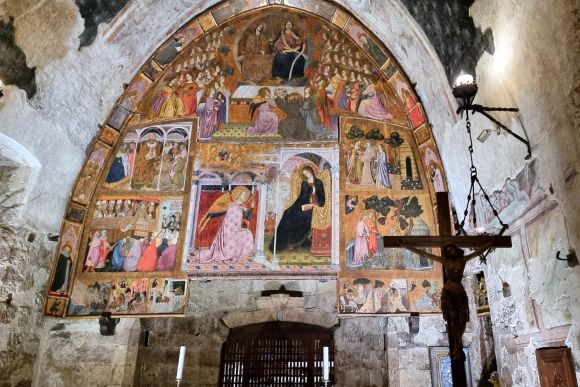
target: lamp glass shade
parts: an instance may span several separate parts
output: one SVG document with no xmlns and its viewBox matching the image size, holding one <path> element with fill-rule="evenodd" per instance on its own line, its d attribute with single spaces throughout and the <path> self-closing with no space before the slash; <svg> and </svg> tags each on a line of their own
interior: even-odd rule
<svg viewBox="0 0 580 387">
<path fill-rule="evenodd" d="M 462 74 L 458 76 L 455 82 L 454 87 L 462 85 L 469 85 L 474 83 L 474 79 L 472 75 L 468 74 Z"/>
</svg>

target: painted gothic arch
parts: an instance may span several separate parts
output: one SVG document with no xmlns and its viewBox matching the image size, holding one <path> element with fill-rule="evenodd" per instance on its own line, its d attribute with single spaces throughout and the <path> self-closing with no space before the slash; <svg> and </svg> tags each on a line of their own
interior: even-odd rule
<svg viewBox="0 0 580 387">
<path fill-rule="evenodd" d="M 118 101 L 102 129 L 71 194 L 47 297 L 46 314 L 54 316 L 95 316 L 106 310 L 118 315 L 167 315 L 184 313 L 187 296 L 187 276 L 339 276 L 339 313 L 384 314 L 410 311 L 437 312 L 437 297 L 441 284 L 439 267 L 421 264 L 414 255 L 386 252 L 377 245 L 380 235 L 436 232 L 433 213 L 434 192 L 446 189 L 443 168 L 423 107 L 398 62 L 373 34 L 343 9 L 325 1 L 288 1 L 284 4 L 233 1 L 222 3 L 185 24 L 146 61 Z M 198 185 L 209 175 L 220 176 L 221 185 Z M 241 171 L 250 179 L 239 179 Z"/>
</svg>

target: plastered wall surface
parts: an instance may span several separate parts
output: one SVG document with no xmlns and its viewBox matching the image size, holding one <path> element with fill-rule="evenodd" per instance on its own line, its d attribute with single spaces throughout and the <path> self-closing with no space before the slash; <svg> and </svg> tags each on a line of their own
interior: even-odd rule
<svg viewBox="0 0 580 387">
<path fill-rule="evenodd" d="M 137 328 L 126 321 L 117 329 L 128 334 L 105 339 L 98 335 L 96 322 L 67 322 L 65 329 L 54 329 L 55 322 L 40 319 L 41 301 L 52 253 L 46 234 L 58 232 L 69 192 L 85 157 L 85 151 L 121 91 L 150 53 L 185 21 L 215 2 L 157 1 L 133 1 L 109 24 L 102 24 L 93 44 L 78 50 L 84 23 L 73 1 L 5 1 L 0 4 L 2 18 L 14 17 L 16 42 L 25 54 L 28 68 L 36 67 L 37 94 L 27 100 L 25 91 L 13 86 L 4 87 L 6 96 L 0 100 L 0 131 L 27 149 L 42 165 L 21 213 L 28 231 L 35 232 L 38 242 L 26 242 L 27 234 L 2 236 L 16 246 L 22 243 L 21 264 L 14 265 L 27 273 L 14 276 L 7 265 L 2 265 L 2 308 L 18 307 L 19 313 L 7 312 L 3 328 L 11 334 L 2 336 L 0 372 L 13 375 L 6 385 L 33 383 L 37 385 L 66 385 L 79 377 L 94 377 L 85 373 L 87 366 L 72 367 L 54 360 L 66 354 L 59 352 L 65 342 L 82 351 L 95 354 L 114 342 L 126 356 L 117 362 L 124 383 L 128 384 L 138 351 Z M 539 346 L 560 341 L 572 348 L 578 372 L 580 354 L 578 322 L 580 318 L 578 269 L 555 260 L 556 251 L 579 247 L 580 238 L 578 202 L 580 186 L 574 172 L 579 168 L 578 147 L 579 84 L 578 69 L 578 6 L 571 2 L 476 1 L 469 10 L 476 26 L 493 31 L 495 54 L 484 53 L 476 68 L 480 90 L 476 102 L 494 106 L 519 106 L 519 115 L 498 115 L 518 133 L 526 132 L 531 141 L 534 156 L 538 161 L 539 188 L 558 205 L 543 217 L 531 215 L 521 221 L 523 232 L 514 237 L 514 251 L 493 253 L 484 269 L 488 279 L 496 354 L 503 382 L 507 385 L 533 385 L 537 379 L 534 351 Z M 365 24 L 389 47 L 418 89 L 442 156 L 454 205 L 463 207 L 469 183 L 467 143 L 464 125 L 454 114 L 455 106 L 442 65 L 429 41 L 403 5 L 394 0 L 339 1 Z M 360 326 L 370 324 L 373 365 L 388 365 L 388 372 L 361 373 L 361 385 L 378 385 L 388 375 L 392 381 L 415 377 L 428 382 L 427 369 L 413 372 L 406 368 L 399 336 L 405 334 L 404 319 L 357 319 L 345 320 L 335 332 L 338 349 L 337 361 L 355 364 L 352 353 L 367 351 L 365 346 L 354 348 L 351 343 L 361 337 Z M 525 168 L 525 146 L 510 136 L 493 134 L 484 144 L 475 141 L 475 157 L 482 183 L 491 192 L 499 190 Z M 444 344 L 443 322 L 422 318 L 420 334 L 420 346 L 412 349 L 424 368 L 426 346 Z M 214 292 L 201 290 L 188 310 L 192 315 L 224 303 Z M 541 246 L 528 239 L 542 221 L 541 230 L 552 230 Z M 474 136 L 492 125 L 476 116 L 473 120 Z M 465 342 L 479 341 L 481 328 L 472 317 L 472 332 Z M 338 376 L 353 382 L 357 379 L 354 368 Z M 511 296 L 502 296 L 503 281 L 511 284 Z M 531 211 L 532 203 L 527 203 L 514 218 Z M 119 337 L 132 338 L 121 345 Z M 386 359 L 380 345 L 388 347 Z M 239 300 L 238 306 L 246 306 L 248 301 Z M 9 293 L 13 294 L 11 305 L 7 303 Z M 216 340 L 226 334 L 220 330 Z M 35 375 L 30 372 L 35 361 Z"/>
</svg>

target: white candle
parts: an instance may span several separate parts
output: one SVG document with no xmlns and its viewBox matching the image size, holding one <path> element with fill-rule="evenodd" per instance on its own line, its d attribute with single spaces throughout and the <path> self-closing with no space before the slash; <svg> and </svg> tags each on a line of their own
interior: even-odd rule
<svg viewBox="0 0 580 387">
<path fill-rule="evenodd" d="M 186 348 L 185 346 L 181 346 L 180 349 L 179 359 L 177 371 L 176 380 L 181 380 L 183 375 L 184 362 L 185 358 L 185 352 Z"/>
<path fill-rule="evenodd" d="M 328 382 L 329 378 L 329 365 L 330 367 L 329 358 L 329 348 L 327 347 L 323 347 L 323 380 Z"/>
</svg>

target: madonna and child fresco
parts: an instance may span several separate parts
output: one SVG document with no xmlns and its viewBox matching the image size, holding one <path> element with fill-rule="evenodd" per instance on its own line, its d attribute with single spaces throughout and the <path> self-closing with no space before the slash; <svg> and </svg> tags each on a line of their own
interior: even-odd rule
<svg viewBox="0 0 580 387">
<path fill-rule="evenodd" d="M 222 4 L 182 27 L 153 54 L 121 96 L 83 167 L 71 196 L 71 202 L 57 251 L 45 311 L 49 315 L 100 316 L 104 311 L 117 315 L 182 314 L 187 304 L 187 277 L 338 276 L 337 309 L 340 314 L 434 313 L 440 311 L 441 266 L 404 249 L 384 249 L 381 237 L 436 234 L 433 206 L 435 192 L 445 190 L 445 178 L 436 145 L 416 94 L 395 60 L 363 26 L 327 2 L 322 16 L 315 15 L 321 2 L 314 0 L 269 6 L 241 12 L 230 3 Z M 258 2 L 238 1 L 235 6 L 247 7 Z M 309 12 L 299 11 L 297 4 L 305 4 Z"/>
<path fill-rule="evenodd" d="M 338 116 L 355 116 L 404 124 L 407 119 L 396 95 L 383 83 L 380 68 L 389 57 L 367 37 L 367 45 L 359 46 L 346 34 L 312 16 L 272 10 L 257 16 L 250 16 L 226 23 L 181 50 L 165 68 L 161 80 L 138 108 L 138 117 L 143 122 L 184 117 L 199 117 L 198 139 L 202 141 L 272 141 L 307 141 L 311 140 L 336 141 L 338 137 Z M 372 49 L 372 53 L 365 53 L 365 48 Z M 376 63 L 373 57 L 383 61 Z"/>
</svg>

